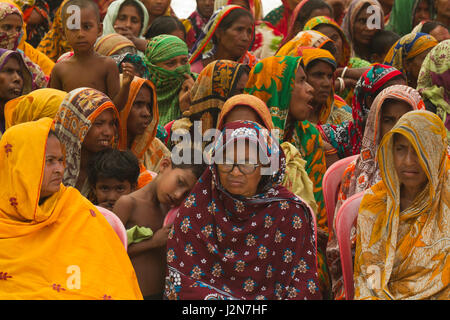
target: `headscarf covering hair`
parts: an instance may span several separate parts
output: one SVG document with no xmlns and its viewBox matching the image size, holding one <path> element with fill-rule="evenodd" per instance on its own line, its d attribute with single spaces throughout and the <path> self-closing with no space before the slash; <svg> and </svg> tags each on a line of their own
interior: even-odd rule
<svg viewBox="0 0 450 320">
<path fill-rule="evenodd" d="M 408 299 L 412 300 L 425 299 L 447 299 L 449 295 L 450 281 L 448 274 L 448 237 L 450 233 L 449 214 L 449 201 L 450 185 L 449 181 L 450 161 L 448 154 L 448 143 L 444 124 L 438 116 L 428 111 L 421 110 L 406 113 L 382 139 L 377 156 L 382 180 L 364 193 L 358 214 L 354 277 L 355 281 L 355 299 Z M 399 134 L 406 138 L 413 147 L 417 155 L 420 166 L 426 175 L 428 182 L 409 207 L 403 210 L 400 209 L 400 182 L 394 164 L 394 134 Z M 377 286 L 369 285 L 374 266 L 378 269 L 379 281 Z"/>
<path fill-rule="evenodd" d="M 243 75 L 250 73 L 250 68 L 246 65 L 228 60 L 217 60 L 208 64 L 199 75 L 192 88 L 190 93 L 191 99 L 190 108 L 183 113 L 183 118 L 175 122 L 172 127 L 172 131 L 182 128 L 190 130 L 195 121 L 201 121 L 202 125 L 202 133 L 209 129 L 217 127 L 218 117 L 224 103 L 236 93 L 235 90 L 237 84 Z"/>
<path fill-rule="evenodd" d="M 188 56 L 188 48 L 185 42 L 176 36 L 168 35 L 160 35 L 153 38 L 148 42 L 145 54 L 144 61 L 148 68 L 150 75 L 149 80 L 155 85 L 157 92 L 158 104 L 160 112 L 160 122 L 163 126 L 172 120 L 180 118 L 181 113 L 179 106 L 179 92 L 184 81 L 186 80 L 184 76 L 185 74 L 193 76 L 190 71 L 190 67 L 189 63 L 179 67 L 174 70 L 167 70 L 155 64 L 163 62 L 178 56 L 184 55 Z"/>
<path fill-rule="evenodd" d="M 50 14 L 50 10 L 49 6 L 45 0 L 33 0 L 27 1 L 17 0 L 13 0 L 20 8 L 23 13 L 23 19 L 25 23 L 27 23 L 33 11 L 35 11 L 43 18 L 43 22 L 37 25 L 27 26 L 26 30 L 27 36 L 27 42 L 33 46 L 33 47 L 37 47 L 41 40 L 49 30 L 51 23 Z"/>
<path fill-rule="evenodd" d="M 24 56 L 17 51 L 9 50 L 0 47 L 0 70 L 2 70 L 4 66 L 9 59 L 13 57 L 18 60 L 22 70 L 23 84 L 22 95 L 27 94 L 32 91 L 35 87 L 33 81 L 33 77 L 31 72 L 28 68 L 24 60 Z"/>
<path fill-rule="evenodd" d="M 88 132 L 96 118 L 104 111 L 110 109 L 112 110 L 117 121 L 117 130 L 112 142 L 113 147 L 117 147 L 121 132 L 118 112 L 112 101 L 103 93 L 91 88 L 79 88 L 71 91 L 67 94 L 60 106 L 55 118 L 55 132 L 64 147 L 66 154 L 66 167 L 63 180 L 63 183 L 68 186 L 75 186 L 77 181 L 80 170 L 81 158 L 81 150 L 83 142 Z M 83 195 L 86 196 L 89 190 L 82 190 Z"/>
<path fill-rule="evenodd" d="M 166 283 L 165 296 L 172 299 L 320 299 L 316 269 L 316 243 L 314 222 L 310 210 L 304 202 L 280 185 L 285 169 L 284 158 L 277 143 L 267 130 L 250 121 L 235 121 L 227 124 L 215 143 L 214 152 L 240 139 L 256 143 L 261 153 L 270 158 L 270 163 L 276 167 L 272 174 L 262 179 L 257 194 L 251 197 L 236 196 L 229 193 L 221 184 L 215 163 L 208 167 L 191 193 L 181 205 L 168 239 L 167 248 L 168 269 L 166 275 Z M 274 238 L 268 238 L 263 235 L 273 230 Z M 241 254 L 243 245 L 247 253 Z M 294 234 L 298 241 L 291 241 Z"/>
<path fill-rule="evenodd" d="M 394 32 L 401 36 L 401 37 L 409 33 L 412 33 L 413 26 L 413 22 L 417 8 L 419 3 L 423 1 L 427 1 L 429 9 L 430 16 L 430 20 L 433 20 L 436 13 L 433 0 L 396 0 L 393 5 L 390 15 L 389 19 L 389 23 L 386 25 L 386 29 Z"/>
<path fill-rule="evenodd" d="M 0 215 L 0 267 L 4 279 L 0 293 L 0 299 L 22 299 L 26 300 L 61 299 L 115 299 L 122 300 L 142 298 L 135 272 L 123 245 L 110 225 L 94 205 L 86 199 L 75 189 L 61 184 L 59 190 L 41 202 L 41 187 L 43 180 L 46 156 L 45 155 L 49 133 L 53 126 L 53 119 L 43 118 L 37 121 L 28 122 L 16 125 L 7 130 L 0 140 Z M 70 274 L 77 276 L 77 269 L 81 274 L 82 283 L 68 281 Z"/>
<path fill-rule="evenodd" d="M 126 0 L 115 0 L 109 5 L 105 16 L 103 20 L 103 36 L 115 33 L 114 25 L 119 13 L 121 8 L 123 4 Z M 135 0 L 134 1 L 140 8 L 143 15 L 143 21 L 141 21 L 142 26 L 138 36 L 140 38 L 144 38 L 144 35 L 148 28 L 149 24 L 149 15 L 147 10 L 144 4 L 141 1 Z"/>
<path fill-rule="evenodd" d="M 375 6 L 379 8 L 376 12 L 381 14 L 380 19 L 375 20 L 380 23 L 379 28 L 384 30 L 384 13 L 380 3 L 376 0 L 353 0 L 348 8 L 347 12 L 344 17 L 341 27 L 347 38 L 353 45 L 354 41 L 354 35 L 353 33 L 356 20 L 360 12 L 363 7 L 368 5 L 371 6 Z M 352 52 L 352 56 L 354 56 L 354 49 Z"/>
<path fill-rule="evenodd" d="M 66 39 L 64 30 L 62 22 L 62 9 L 69 0 L 64 0 L 61 4 L 56 12 L 50 29 L 38 45 L 37 49 L 46 55 L 47 57 L 56 62 L 59 57 L 64 53 L 72 51 L 72 48 Z"/>
<path fill-rule="evenodd" d="M 44 88 L 42 89 L 38 89 L 7 102 L 5 106 L 5 118 L 6 130 L 10 127 L 24 122 L 35 121 L 45 117 L 54 118 L 55 117 L 60 105 L 64 99 L 67 93 L 63 91 L 51 88 Z"/>
<path fill-rule="evenodd" d="M 248 10 L 238 5 L 228 5 L 214 12 L 210 18 L 208 22 L 204 27 L 196 42 L 190 51 L 190 58 L 189 62 L 192 64 L 201 59 L 202 60 L 207 59 L 213 57 L 217 49 L 216 45 L 212 41 L 214 35 L 223 19 L 234 10 L 238 9 L 241 10 Z M 240 59 L 238 62 L 240 63 L 247 64 L 251 67 L 256 63 L 256 58 L 247 51 Z M 253 29 L 253 38 L 254 36 L 254 27 Z"/>
<path fill-rule="evenodd" d="M 24 36 L 24 30 L 22 29 L 19 33 L 15 30 L 7 31 L 0 31 L 0 48 L 11 50 L 16 50 L 20 42 Z M 18 15 L 23 22 L 22 12 L 14 5 L 7 2 L 0 2 L 0 21 L 13 14 Z"/>
<path fill-rule="evenodd" d="M 429 52 L 422 65 L 419 75 L 417 89 L 425 100 L 429 100 L 436 108 L 436 112 L 442 120 L 447 130 L 447 136 L 450 141 L 450 69 L 450 40 L 445 40 L 440 43 Z"/>
<path fill-rule="evenodd" d="M 388 65 L 393 66 L 402 72 L 407 78 L 407 73 L 405 68 L 408 60 L 411 59 L 420 54 L 428 49 L 435 47 L 438 43 L 436 39 L 432 36 L 428 34 L 422 33 L 417 33 L 415 34 L 411 33 L 406 35 L 401 38 L 394 44 L 386 55 L 384 60 L 384 64 Z"/>
<path fill-rule="evenodd" d="M 283 56 L 301 56 L 301 53 L 304 47 L 317 48 L 321 49 L 324 46 L 329 43 L 333 43 L 333 41 L 329 38 L 323 34 L 317 31 L 311 30 L 306 31 L 301 31 L 293 38 L 282 46 L 279 50 L 276 55 Z"/>
<path fill-rule="evenodd" d="M 275 27 L 278 32 L 279 32 L 285 37 L 287 37 L 289 20 L 292 15 L 295 8 L 290 8 L 290 1 L 286 0 L 281 0 L 282 5 L 274 9 L 265 16 L 263 20 L 268 22 Z M 294 0 L 296 6 L 301 0 Z"/>
<path fill-rule="evenodd" d="M 310 19 L 305 25 L 303 29 L 304 31 L 313 30 L 317 28 L 322 25 L 326 25 L 334 27 L 339 34 L 342 40 L 343 51 L 341 55 L 340 61 L 337 61 L 339 67 L 344 67 L 349 65 L 351 54 L 351 47 L 350 43 L 341 27 L 332 19 L 328 17 L 324 16 L 318 16 Z"/>
<path fill-rule="evenodd" d="M 127 38 L 117 33 L 112 33 L 99 37 L 96 42 L 94 46 L 94 50 L 98 53 L 105 56 L 110 56 L 116 54 L 120 50 L 127 47 L 131 47 L 136 48 L 133 42 Z"/>
</svg>

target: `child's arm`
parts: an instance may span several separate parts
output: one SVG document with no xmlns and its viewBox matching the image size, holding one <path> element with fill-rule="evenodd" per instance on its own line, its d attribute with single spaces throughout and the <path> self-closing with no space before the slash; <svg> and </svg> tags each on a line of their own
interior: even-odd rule
<svg viewBox="0 0 450 320">
<path fill-rule="evenodd" d="M 115 105 L 119 112 L 124 108 L 127 102 L 131 83 L 134 77 L 134 68 L 132 64 L 128 63 L 123 63 L 122 66 L 122 83 L 120 84 L 120 88 L 118 93 L 114 96 L 113 101 Z"/>
<path fill-rule="evenodd" d="M 171 229 L 172 225 L 164 226 L 156 231 L 151 238 L 140 242 L 129 245 L 127 251 L 130 258 L 134 257 L 149 250 L 162 247 L 166 245 L 169 233 Z"/>
<path fill-rule="evenodd" d="M 60 71 L 61 65 L 60 63 L 56 63 L 54 66 L 50 75 L 49 88 L 55 88 L 53 89 L 63 90 L 63 85 L 60 76 Z"/>
</svg>

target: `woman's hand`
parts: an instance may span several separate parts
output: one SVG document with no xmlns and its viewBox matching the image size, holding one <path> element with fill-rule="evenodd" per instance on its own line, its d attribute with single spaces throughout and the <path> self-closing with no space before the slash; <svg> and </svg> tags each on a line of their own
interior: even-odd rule
<svg viewBox="0 0 450 320">
<path fill-rule="evenodd" d="M 169 224 L 171 225 L 164 226 L 160 229 L 157 230 L 153 235 L 151 239 L 152 239 L 152 244 L 155 248 L 164 246 L 167 244 L 168 236 L 169 233 L 173 225 L 174 224 Z"/>
<path fill-rule="evenodd" d="M 122 86 L 127 87 L 125 86 L 130 86 L 131 83 L 134 78 L 134 77 L 136 73 L 133 64 L 126 62 L 125 62 L 121 64 L 122 68 Z"/>
<path fill-rule="evenodd" d="M 194 80 L 190 75 L 184 74 L 185 80 L 182 85 L 179 94 L 179 105 L 181 112 L 183 112 L 189 109 L 190 105 L 190 93 L 191 89 L 194 84 Z"/>
</svg>

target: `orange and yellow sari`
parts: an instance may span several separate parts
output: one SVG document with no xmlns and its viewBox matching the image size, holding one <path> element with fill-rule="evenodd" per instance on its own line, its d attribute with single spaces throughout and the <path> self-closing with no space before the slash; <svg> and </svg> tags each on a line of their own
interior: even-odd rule
<svg viewBox="0 0 450 320">
<path fill-rule="evenodd" d="M 44 118 L 37 121 L 29 122 L 17 125 L 7 130 L 0 141 L 0 221 L 0 278 L 1 284 L 0 299 L 51 299 L 142 299 L 135 272 L 124 247 L 115 232 L 100 212 L 74 188 L 61 185 L 58 191 L 40 203 L 40 192 L 46 160 L 45 153 L 48 135 L 54 121 L 50 118 Z"/>
<path fill-rule="evenodd" d="M 450 161 L 447 152 L 448 144 L 444 125 L 438 116 L 430 112 L 421 110 L 406 113 L 382 140 L 377 156 L 382 180 L 366 192 L 361 203 L 357 223 L 357 236 L 354 273 L 355 285 L 355 299 L 441 299 L 450 300 L 450 249 L 449 245 L 450 223 L 450 185 L 449 181 Z M 407 138 L 416 151 L 421 166 L 428 178 L 428 184 L 407 209 L 400 211 L 400 183 L 394 165 L 393 147 L 394 134 L 400 134 Z"/>
</svg>

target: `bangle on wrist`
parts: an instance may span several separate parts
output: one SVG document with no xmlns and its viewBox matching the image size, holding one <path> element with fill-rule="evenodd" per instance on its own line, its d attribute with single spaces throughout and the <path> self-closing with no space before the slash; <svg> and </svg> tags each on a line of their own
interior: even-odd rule
<svg viewBox="0 0 450 320">
<path fill-rule="evenodd" d="M 342 77 L 338 77 L 337 80 L 339 81 L 340 87 L 338 91 L 341 92 L 345 89 L 345 82 L 343 78 Z"/>
<path fill-rule="evenodd" d="M 347 65 L 343 70 L 343 71 L 340 77 L 343 78 L 345 77 L 345 74 L 348 68 Z"/>
</svg>

